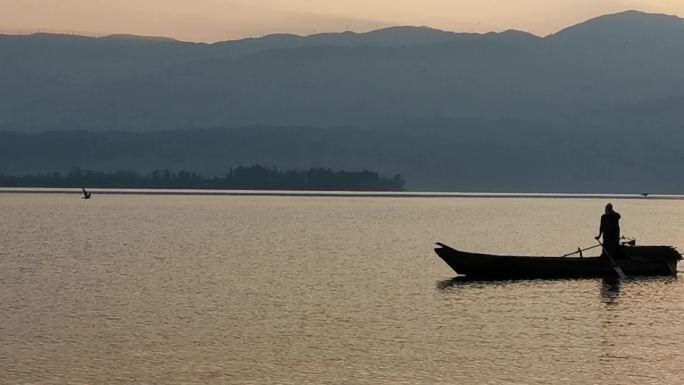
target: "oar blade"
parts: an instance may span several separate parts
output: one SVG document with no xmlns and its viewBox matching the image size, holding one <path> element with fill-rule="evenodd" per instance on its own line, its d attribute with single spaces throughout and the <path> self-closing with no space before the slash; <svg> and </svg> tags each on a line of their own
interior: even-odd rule
<svg viewBox="0 0 684 385">
<path fill-rule="evenodd" d="M 627 277 L 624 273 L 620 266 L 619 266 L 608 252 L 602 243 L 597 239 L 598 242 L 601 246 L 603 251 L 610 262 L 613 268 L 620 279 L 626 279 Z"/>
</svg>

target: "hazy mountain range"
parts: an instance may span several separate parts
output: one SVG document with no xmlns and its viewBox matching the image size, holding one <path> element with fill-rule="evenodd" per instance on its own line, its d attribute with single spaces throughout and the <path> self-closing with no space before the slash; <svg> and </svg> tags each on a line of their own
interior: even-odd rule
<svg viewBox="0 0 684 385">
<path fill-rule="evenodd" d="M 674 144 L 684 140 L 684 19 L 631 11 L 596 18 L 543 38 L 519 31 L 483 34 L 463 34 L 416 27 L 396 27 L 365 33 L 335 33 L 307 36 L 280 35 L 211 44 L 184 43 L 170 39 L 122 36 L 98 38 L 58 35 L 0 36 L 0 132 L 0 146 L 10 147 L 14 156 L 0 155 L 0 172 L 33 172 L 74 165 L 114 169 L 160 167 L 192 167 L 195 172 L 219 172 L 232 165 L 270 162 L 279 167 L 356 167 L 405 175 L 408 188 L 531 191 L 624 191 L 658 189 L 669 192 L 684 191 L 683 173 L 672 162 L 684 161 L 684 151 Z M 73 148 L 64 148 L 58 158 L 36 150 L 47 136 L 56 147 L 62 138 L 71 138 Z M 29 135 L 16 134 L 75 130 L 100 132 L 104 134 L 73 133 Z M 93 141 L 100 143 L 97 151 L 84 160 L 74 153 L 96 146 Z M 131 145 L 117 150 L 115 137 Z M 207 143 L 215 155 L 206 156 Z"/>
</svg>

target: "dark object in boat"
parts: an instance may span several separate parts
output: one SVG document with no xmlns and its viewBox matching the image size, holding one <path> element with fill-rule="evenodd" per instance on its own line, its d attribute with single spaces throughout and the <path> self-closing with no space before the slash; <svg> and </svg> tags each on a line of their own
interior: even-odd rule
<svg viewBox="0 0 684 385">
<path fill-rule="evenodd" d="M 86 190 L 86 189 L 82 187 L 83 195 L 83 199 L 90 199 L 92 194 L 93 193 L 91 193 L 87 191 Z"/>
<path fill-rule="evenodd" d="M 541 257 L 492 255 L 459 251 L 441 243 L 436 243 L 441 247 L 435 248 L 435 252 L 458 274 L 463 275 L 470 279 L 493 280 L 518 279 L 546 279 L 569 278 L 616 277 L 616 271 L 606 257 Z M 614 260 L 627 276 L 646 276 L 677 275 L 677 262 L 683 258 L 675 248 L 668 246 L 637 246 L 623 245 L 619 247 L 624 253 L 623 258 Z"/>
</svg>

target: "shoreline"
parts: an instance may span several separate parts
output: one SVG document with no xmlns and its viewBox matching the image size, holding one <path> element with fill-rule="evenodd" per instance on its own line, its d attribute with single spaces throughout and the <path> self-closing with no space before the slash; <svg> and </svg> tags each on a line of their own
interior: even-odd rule
<svg viewBox="0 0 684 385">
<path fill-rule="evenodd" d="M 191 189 L 134 189 L 112 188 L 93 188 L 87 190 L 95 195 L 159 195 L 192 196 L 243 196 L 306 197 L 353 197 L 376 198 L 557 198 L 580 199 L 633 199 L 684 200 L 684 195 L 664 194 L 650 194 L 646 197 L 639 194 L 576 193 L 503 193 L 481 192 L 413 192 L 407 191 L 403 192 L 345 191 L 302 191 L 280 190 L 213 190 Z M 82 194 L 81 188 L 33 188 L 11 187 L 0 187 L 0 194 Z"/>
</svg>

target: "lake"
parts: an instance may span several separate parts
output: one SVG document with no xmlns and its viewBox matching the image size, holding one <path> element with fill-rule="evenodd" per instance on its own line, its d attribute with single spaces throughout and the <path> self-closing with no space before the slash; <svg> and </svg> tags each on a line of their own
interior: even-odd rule
<svg viewBox="0 0 684 385">
<path fill-rule="evenodd" d="M 118 195 L 95 194 L 91 200 L 80 199 L 79 194 L 36 194 L 0 193 L 0 384 L 91 384 L 96 383 L 221 384 L 680 384 L 684 375 L 684 281 L 672 278 L 631 279 L 614 285 L 601 279 L 483 283 L 452 280 L 455 274 L 431 250 L 438 240 L 462 250 L 504 254 L 561 255 L 592 244 L 607 198 L 421 197 Z M 684 245 L 684 200 L 646 199 L 612 199 L 622 217 L 622 234 L 637 238 L 637 244 Z"/>
</svg>

